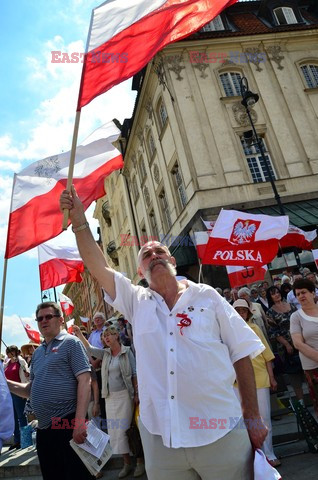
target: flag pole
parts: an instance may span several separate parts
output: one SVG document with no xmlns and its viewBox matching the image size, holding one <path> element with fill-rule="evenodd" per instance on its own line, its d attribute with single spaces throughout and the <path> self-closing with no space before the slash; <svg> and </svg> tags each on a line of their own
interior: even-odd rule
<svg viewBox="0 0 318 480">
<path fill-rule="evenodd" d="M 69 166 L 67 184 L 66 189 L 71 192 L 75 160 L 76 151 L 78 135 L 80 119 L 81 109 L 76 111 L 76 113 L 73 134 L 71 151 L 70 158 L 70 162 Z M 68 226 L 69 214 L 69 210 L 64 208 L 63 213 L 63 222 L 62 226 L 63 230 L 66 230 Z"/>
<path fill-rule="evenodd" d="M 6 258 L 5 257 L 4 262 L 3 278 L 2 285 L 1 303 L 0 320 L 0 340 L 4 343 L 2 340 L 2 330 L 4 313 L 4 309 L 5 289 L 6 285 L 7 267 L 8 259 Z M 0 352 L 1 350 L 1 345 L 0 347 Z"/>
<path fill-rule="evenodd" d="M 0 340 L 4 343 L 2 340 L 2 332 L 4 313 L 4 307 L 5 295 L 6 285 L 7 267 L 8 259 L 6 258 L 5 257 L 4 262 L 3 278 L 2 285 L 1 299 L 0 314 Z M 14 173 L 12 187 L 11 199 L 10 203 L 9 218 L 7 236 L 7 246 L 8 244 L 10 225 L 10 216 L 12 209 L 13 198 L 13 194 L 16 177 L 16 173 Z M 1 342 L 0 344 L 0 352 L 1 350 Z"/>
</svg>

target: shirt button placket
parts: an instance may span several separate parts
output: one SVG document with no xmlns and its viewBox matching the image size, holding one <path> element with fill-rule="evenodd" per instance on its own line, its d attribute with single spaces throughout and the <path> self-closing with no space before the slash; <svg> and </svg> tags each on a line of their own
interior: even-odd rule
<svg viewBox="0 0 318 480">
<path fill-rule="evenodd" d="M 178 332 L 176 328 L 176 319 L 174 314 L 170 313 L 168 317 L 168 356 L 167 360 L 168 392 L 168 398 L 170 409 L 170 420 L 171 430 L 170 435 L 171 441 L 174 437 L 178 438 L 179 436 L 178 432 L 179 428 L 175 421 L 178 417 L 177 410 L 178 410 L 177 399 L 177 386 L 176 363 L 176 345 Z"/>
</svg>

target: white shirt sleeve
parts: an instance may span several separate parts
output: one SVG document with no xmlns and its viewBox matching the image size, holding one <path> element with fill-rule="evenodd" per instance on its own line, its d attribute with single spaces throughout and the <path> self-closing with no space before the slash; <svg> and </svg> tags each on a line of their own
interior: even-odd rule
<svg viewBox="0 0 318 480">
<path fill-rule="evenodd" d="M 240 359 L 249 355 L 251 359 L 262 353 L 265 347 L 259 338 L 248 325 L 228 302 L 220 296 L 216 297 L 217 293 L 213 291 L 216 310 L 216 317 L 220 327 L 220 331 L 221 339 L 228 348 L 231 360 L 233 364 Z"/>
</svg>

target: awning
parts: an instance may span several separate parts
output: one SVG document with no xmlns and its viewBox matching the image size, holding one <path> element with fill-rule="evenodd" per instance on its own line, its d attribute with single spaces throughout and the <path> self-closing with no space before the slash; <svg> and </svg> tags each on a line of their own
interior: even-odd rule
<svg viewBox="0 0 318 480">
<path fill-rule="evenodd" d="M 300 228 L 311 227 L 316 227 L 318 223 L 318 199 L 313 199 L 315 200 L 310 200 L 291 203 L 283 203 L 283 207 L 290 220 L 290 223 Z M 252 213 L 270 215 L 275 216 L 280 215 L 280 211 L 277 205 L 272 206 L 267 206 L 251 209 L 246 210 L 247 212 Z"/>
</svg>

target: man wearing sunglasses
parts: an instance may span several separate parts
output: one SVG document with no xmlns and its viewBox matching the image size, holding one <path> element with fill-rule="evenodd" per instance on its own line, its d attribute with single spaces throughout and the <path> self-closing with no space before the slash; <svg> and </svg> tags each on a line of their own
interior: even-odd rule
<svg viewBox="0 0 318 480">
<path fill-rule="evenodd" d="M 31 405 L 38 421 L 37 438 L 36 443 L 42 474 L 44 480 L 74 480 L 84 480 L 93 478 L 68 442 L 72 439 L 78 444 L 83 443 L 87 435 L 86 430 L 85 419 L 90 398 L 90 366 L 86 352 L 80 341 L 74 336 L 61 329 L 63 322 L 62 312 L 59 305 L 54 302 L 43 302 L 36 308 L 36 320 L 44 341 L 34 352 L 30 367 L 30 383 L 22 383 L 8 381 L 9 388 L 12 393 L 25 398 L 30 397 Z"/>
<path fill-rule="evenodd" d="M 146 470 L 149 480 L 250 480 L 252 476 L 252 446 L 260 448 L 267 434 L 267 428 L 260 417 L 257 401 L 254 374 L 250 358 L 256 356 L 264 350 L 264 346 L 229 303 L 210 286 L 176 279 L 176 262 L 165 245 L 155 241 L 144 244 L 138 254 L 138 275 L 148 282 L 149 288 L 133 285 L 129 279 L 109 266 L 105 257 L 93 238 L 86 220 L 83 206 L 73 186 L 71 193 L 64 191 L 60 199 L 61 209 L 70 209 L 70 217 L 81 256 L 85 264 L 104 289 L 106 301 L 123 314 L 133 326 L 133 335 L 136 353 L 140 410 L 139 426 L 144 449 Z M 242 404 L 236 398 L 232 388 L 236 373 Z"/>
</svg>

